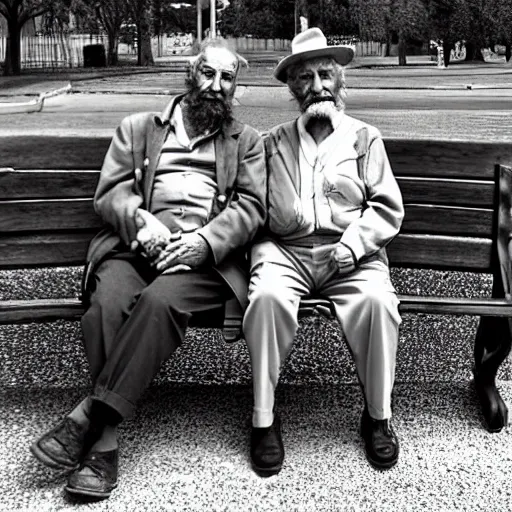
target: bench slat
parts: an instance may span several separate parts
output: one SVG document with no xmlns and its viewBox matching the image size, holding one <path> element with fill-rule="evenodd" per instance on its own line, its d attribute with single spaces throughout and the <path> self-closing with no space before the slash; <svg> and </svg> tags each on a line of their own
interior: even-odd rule
<svg viewBox="0 0 512 512">
<path fill-rule="evenodd" d="M 454 298 L 427 296 L 418 296 L 398 295 L 400 302 L 400 313 L 411 313 L 488 316 L 512 317 L 512 303 L 504 299 L 486 298 Z M 79 320 L 84 312 L 84 308 L 78 299 L 68 298 L 66 299 L 46 299 L 1 301 L 0 306 L 0 324 L 23 323 L 57 320 Z M 332 309 L 328 300 L 324 299 L 308 299 L 305 309 L 310 310 L 316 304 L 320 307 L 319 311 L 327 312 Z M 231 316 L 224 327 L 225 334 L 232 330 L 234 334 L 240 331 L 242 317 Z M 205 326 L 203 321 L 192 320 L 191 326 Z"/>
<path fill-rule="evenodd" d="M 510 165 L 512 161 L 512 143 L 481 143 L 454 141 L 443 141 L 387 139 L 385 143 L 393 171 L 397 176 L 454 177 L 494 180 L 495 174 L 494 164 L 500 164 Z"/>
<path fill-rule="evenodd" d="M 99 170 L 50 171 L 40 170 L 21 170 L 15 171 L 11 169 L 0 169 L 0 199 L 14 200 L 19 199 L 60 198 L 87 197 L 93 197 L 99 176 Z"/>
<path fill-rule="evenodd" d="M 401 229 L 401 233 L 429 234 L 449 235 L 469 237 L 481 237 L 492 238 L 494 215 L 493 209 L 452 207 L 432 205 L 424 205 L 410 204 L 405 206 L 405 216 Z"/>
<path fill-rule="evenodd" d="M 492 240 L 481 238 L 466 238 L 437 235 L 419 235 L 401 234 L 390 243 L 387 250 L 391 266 L 416 267 L 439 269 L 480 271 L 491 271 Z"/>
<path fill-rule="evenodd" d="M 100 169 L 114 133 L 114 128 L 109 136 L 97 136 L 91 135 L 82 137 L 78 136 L 63 137 L 57 136 L 39 136 L 35 135 L 25 136 L 2 136 L 2 150 L 1 165 L 18 169 Z"/>
<path fill-rule="evenodd" d="M 30 267 L 40 267 L 84 265 L 88 245 L 95 233 L 85 232 L 75 233 L 40 234 L 16 236 L 0 236 L 0 268 L 4 269 Z"/>
<path fill-rule="evenodd" d="M 512 144 L 502 143 L 480 143 L 457 141 L 444 141 L 385 139 L 386 147 L 394 173 L 398 176 L 460 177 L 490 180 L 494 178 L 494 164 L 510 165 L 512 161 Z M 2 160 L 1 165 L 20 169 L 99 169 L 111 141 L 111 134 L 107 136 L 62 137 L 56 136 L 2 136 Z"/>
<path fill-rule="evenodd" d="M 460 206 L 488 208 L 493 208 L 495 197 L 495 185 L 493 181 L 431 178 L 409 177 L 399 177 L 397 180 L 403 196 L 404 203 L 415 203 Z"/>
<path fill-rule="evenodd" d="M 103 224 L 99 216 L 94 212 L 92 199 L 53 199 L 49 200 L 30 200 L 0 201 L 0 232 L 8 233 L 25 232 L 94 229 L 100 229 Z M 474 237 L 491 237 L 493 230 L 493 211 L 489 209 L 461 208 L 432 205 L 406 205 L 404 222 L 402 226 L 402 233 L 431 234 L 443 234 Z"/>
<path fill-rule="evenodd" d="M 388 252 L 392 266 L 423 267 L 484 271 L 488 271 L 491 267 L 491 239 L 425 235 L 414 235 L 404 234 L 398 236 L 388 247 Z M 0 238 L 0 268 L 13 268 L 76 265 L 82 265 L 85 261 L 86 250 L 95 232 L 85 232 L 67 233 L 36 234 L 17 236 L 4 236 Z"/>
<path fill-rule="evenodd" d="M 37 231 L 100 229 L 103 225 L 102 219 L 94 212 L 92 199 L 76 199 L 74 200 L 28 200 L 0 202 L 0 232 L 10 233 Z"/>
</svg>

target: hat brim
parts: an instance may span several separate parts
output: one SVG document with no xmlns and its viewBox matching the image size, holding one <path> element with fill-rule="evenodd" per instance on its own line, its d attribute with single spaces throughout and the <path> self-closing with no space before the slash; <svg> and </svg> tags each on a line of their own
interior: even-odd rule
<svg viewBox="0 0 512 512">
<path fill-rule="evenodd" d="M 321 57 L 331 57 L 340 65 L 345 66 L 351 62 L 354 56 L 354 51 L 351 47 L 345 46 L 329 46 L 327 47 L 298 53 L 290 55 L 282 59 L 278 64 L 274 72 L 274 77 L 286 84 L 287 79 L 287 69 L 292 65 L 300 61 L 303 61 Z"/>
</svg>

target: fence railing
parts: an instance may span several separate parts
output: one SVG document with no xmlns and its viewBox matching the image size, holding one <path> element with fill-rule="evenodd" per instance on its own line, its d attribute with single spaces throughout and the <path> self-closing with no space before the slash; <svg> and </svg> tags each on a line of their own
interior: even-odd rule
<svg viewBox="0 0 512 512">
<path fill-rule="evenodd" d="M 107 35 L 71 34 L 63 34 L 30 36 L 23 35 L 21 39 L 21 65 L 23 69 L 48 68 L 72 68 L 84 66 L 83 47 L 89 44 L 102 44 L 107 47 Z M 237 38 L 227 38 L 236 51 L 290 51 L 290 41 L 286 39 L 260 39 L 248 37 L 241 37 Z M 152 44 L 154 57 L 164 57 L 179 54 L 191 47 L 181 41 L 177 43 L 176 37 L 170 36 L 153 37 Z M 357 42 L 353 44 L 356 56 L 382 55 L 382 44 L 375 42 Z M 118 55 L 133 55 L 136 51 L 136 45 L 119 44 Z M 5 59 L 6 43 L 6 35 L 0 33 L 0 62 Z"/>
<path fill-rule="evenodd" d="M 23 69 L 46 68 L 61 68 L 82 67 L 84 63 L 83 58 L 83 48 L 85 45 L 98 43 L 107 45 L 107 36 L 98 35 L 72 34 L 74 35 L 57 34 L 52 36 L 22 36 L 20 45 L 21 65 Z M 6 44 L 6 36 L 0 36 L 0 61 L 5 60 Z"/>
</svg>

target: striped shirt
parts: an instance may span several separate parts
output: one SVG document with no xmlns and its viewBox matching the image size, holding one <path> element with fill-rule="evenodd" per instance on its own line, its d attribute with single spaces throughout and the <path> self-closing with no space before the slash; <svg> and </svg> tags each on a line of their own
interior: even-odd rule
<svg viewBox="0 0 512 512">
<path fill-rule="evenodd" d="M 205 225 L 210 215 L 218 188 L 216 181 L 215 150 L 214 139 L 215 133 L 190 140 L 184 126 L 181 108 L 179 104 L 175 107 L 171 121 L 172 128 L 163 146 L 159 161 L 156 169 L 152 202 L 152 213 L 173 231 L 191 232 Z"/>
</svg>

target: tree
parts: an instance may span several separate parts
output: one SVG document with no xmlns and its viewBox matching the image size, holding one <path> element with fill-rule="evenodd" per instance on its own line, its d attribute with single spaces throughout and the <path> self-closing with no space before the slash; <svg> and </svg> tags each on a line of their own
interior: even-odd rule
<svg viewBox="0 0 512 512">
<path fill-rule="evenodd" d="M 138 40 L 137 51 L 137 64 L 140 66 L 150 66 L 154 65 L 154 61 L 151 44 L 152 26 L 151 20 L 152 12 L 152 0 L 125 0 L 128 8 L 130 16 L 137 29 L 137 36 Z"/>
<path fill-rule="evenodd" d="M 430 0 L 428 4 L 428 27 L 430 39 L 438 40 L 442 40 L 443 51 L 445 66 L 449 66 L 451 50 L 455 47 L 455 42 L 469 38 L 471 27 L 471 14 L 466 0 Z"/>
<path fill-rule="evenodd" d="M 512 0 L 490 0 L 487 5 L 487 19 L 491 32 L 490 36 L 496 43 L 505 45 L 505 54 L 506 62 L 510 62 L 512 50 Z"/>
<path fill-rule="evenodd" d="M 50 10 L 52 6 L 51 0 L 0 0 L 0 13 L 6 20 L 8 29 L 4 69 L 3 71 L 4 75 L 19 75 L 21 72 L 21 56 L 20 52 L 21 46 L 21 31 L 26 22 L 33 18 L 41 15 Z"/>
<path fill-rule="evenodd" d="M 388 43 L 390 34 L 395 34 L 398 41 L 398 51 L 399 65 L 406 65 L 406 44 L 409 39 L 421 39 L 427 33 L 427 10 L 425 4 L 422 0 L 350 0 L 350 5 L 355 21 L 358 25 L 360 34 L 364 38 Z"/>
<path fill-rule="evenodd" d="M 90 30 L 94 30 L 98 23 L 107 35 L 107 61 L 108 65 L 117 65 L 118 61 L 118 46 L 122 25 L 127 20 L 129 15 L 125 0 L 73 0 L 71 8 L 76 15 L 83 19 Z"/>
</svg>

